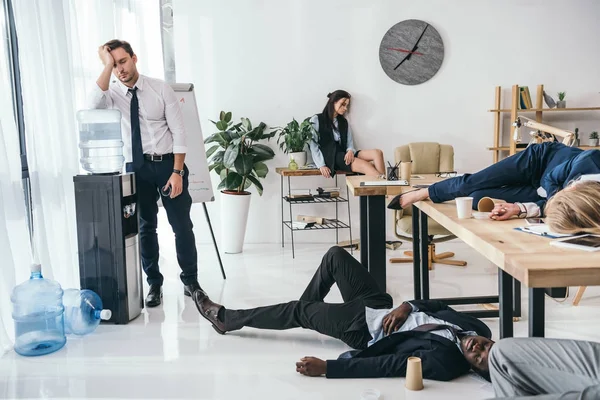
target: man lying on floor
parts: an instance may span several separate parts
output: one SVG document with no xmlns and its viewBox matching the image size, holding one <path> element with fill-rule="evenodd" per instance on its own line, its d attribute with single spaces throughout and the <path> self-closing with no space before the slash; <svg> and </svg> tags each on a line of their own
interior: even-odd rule
<svg viewBox="0 0 600 400">
<path fill-rule="evenodd" d="M 405 302 L 392 310 L 392 296 L 381 291 L 367 270 L 345 250 L 339 247 L 332 247 L 325 255 L 313 278 L 298 301 L 245 310 L 231 310 L 211 301 L 203 291 L 195 291 L 194 298 L 197 307 L 202 316 L 212 323 L 214 329 L 221 334 L 247 327 L 281 330 L 302 327 L 339 339 L 356 350 L 344 353 L 336 360 L 323 360 L 313 357 L 305 357 L 295 364 L 297 372 L 309 376 L 319 376 L 324 375 L 328 378 L 353 378 L 404 377 L 406 372 L 407 359 L 413 355 L 422 359 L 423 378 L 444 381 L 451 380 L 473 370 L 489 380 L 488 365 L 488 355 L 493 343 L 489 328 L 476 318 L 458 312 L 438 301 L 417 301 Z M 344 302 L 340 304 L 324 303 L 324 299 L 334 282 L 338 286 Z"/>
</svg>

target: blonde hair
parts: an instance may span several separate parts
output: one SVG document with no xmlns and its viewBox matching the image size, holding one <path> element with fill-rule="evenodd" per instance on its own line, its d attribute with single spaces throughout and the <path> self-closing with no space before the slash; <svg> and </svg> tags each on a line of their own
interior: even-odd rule
<svg viewBox="0 0 600 400">
<path fill-rule="evenodd" d="M 545 209 L 546 221 L 551 231 L 558 233 L 574 234 L 579 233 L 585 233 L 600 234 L 600 182 L 594 181 L 576 181 L 569 186 L 552 197 L 547 203 Z"/>
</svg>

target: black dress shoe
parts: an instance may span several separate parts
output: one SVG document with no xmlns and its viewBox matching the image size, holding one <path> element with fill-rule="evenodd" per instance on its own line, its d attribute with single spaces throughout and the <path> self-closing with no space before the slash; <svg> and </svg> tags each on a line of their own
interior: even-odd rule
<svg viewBox="0 0 600 400">
<path fill-rule="evenodd" d="M 219 310 L 223 307 L 222 305 L 212 302 L 209 298 L 204 292 L 200 291 L 196 291 L 193 297 L 194 301 L 199 312 L 202 316 L 212 324 L 213 329 L 221 335 L 225 334 L 227 330 L 224 323 L 219 320 L 218 315 Z"/>
<path fill-rule="evenodd" d="M 162 294 L 162 286 L 157 284 L 150 285 L 150 287 L 149 292 L 146 298 L 145 303 L 146 307 L 155 307 L 161 304 Z"/>
<path fill-rule="evenodd" d="M 400 194 L 394 197 L 387 206 L 388 209 L 397 210 L 402 210 L 402 207 L 400 203 L 400 198 L 401 200 L 402 195 L 419 190 L 420 189 L 415 189 Z"/>
<path fill-rule="evenodd" d="M 185 296 L 192 297 L 196 290 L 197 291 L 198 290 L 202 292 L 206 295 L 206 294 L 201 287 L 198 282 L 195 282 L 189 285 L 184 285 L 184 294 Z"/>
</svg>

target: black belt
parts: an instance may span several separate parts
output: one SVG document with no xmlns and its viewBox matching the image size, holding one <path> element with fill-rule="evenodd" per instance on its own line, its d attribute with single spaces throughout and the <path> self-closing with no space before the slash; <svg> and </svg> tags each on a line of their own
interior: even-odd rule
<svg viewBox="0 0 600 400">
<path fill-rule="evenodd" d="M 168 153 L 166 154 L 158 155 L 148 154 L 144 154 L 144 158 L 147 160 L 154 162 L 160 162 L 166 159 L 170 159 L 174 157 L 174 154 L 172 153 Z"/>
</svg>

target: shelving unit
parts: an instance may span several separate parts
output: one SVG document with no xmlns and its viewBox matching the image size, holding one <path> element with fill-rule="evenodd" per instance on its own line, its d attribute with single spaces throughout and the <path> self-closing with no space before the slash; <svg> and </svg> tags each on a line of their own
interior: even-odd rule
<svg viewBox="0 0 600 400">
<path fill-rule="evenodd" d="M 328 198 L 314 197 L 311 199 L 296 199 L 290 198 L 291 194 L 291 177 L 314 176 L 321 176 L 319 169 L 303 170 L 291 170 L 287 168 L 276 168 L 276 172 L 281 176 L 281 212 L 282 234 L 282 247 L 284 247 L 285 228 L 289 229 L 291 235 L 292 255 L 295 259 L 294 233 L 300 231 L 304 231 L 308 232 L 312 231 L 335 230 L 336 234 L 336 244 L 339 243 L 339 229 L 349 229 L 350 239 L 350 243 L 352 243 L 351 219 L 349 197 L 349 190 L 346 185 L 346 198 L 342 197 Z M 316 224 L 310 227 L 304 228 L 294 228 L 292 224 L 294 220 L 292 206 L 305 204 L 335 204 L 335 219 L 327 219 L 327 224 Z M 339 220 L 339 203 L 347 203 L 348 223 Z M 284 205 L 287 201 L 289 208 L 289 220 L 284 220 Z M 342 171 L 335 174 L 335 186 L 338 187 L 338 175 L 347 175 Z M 285 195 L 284 184 L 284 177 L 287 177 L 287 196 Z M 351 245 L 351 253 L 354 249 Z"/>
<path fill-rule="evenodd" d="M 511 109 L 501 108 L 501 95 L 502 89 L 499 85 L 495 89 L 495 93 L 494 108 L 487 111 L 494 113 L 494 137 L 493 146 L 487 149 L 493 151 L 494 157 L 494 163 L 500 161 L 500 156 L 503 151 L 508 151 L 510 156 L 519 151 L 524 150 L 524 148 L 517 148 L 516 143 L 513 138 L 515 128 L 512 124 L 520 114 L 534 113 L 536 122 L 542 122 L 543 113 L 549 112 L 553 113 L 597 111 L 600 111 L 600 107 L 551 108 L 544 108 L 543 103 L 543 99 L 544 85 L 537 85 L 535 108 L 529 109 L 519 109 L 520 96 L 519 85 L 513 85 L 511 95 Z M 501 145 L 502 131 L 501 122 L 502 114 L 510 113 L 510 122 L 509 145 Z M 587 146 L 578 146 L 582 149 L 589 149 L 595 147 Z"/>
</svg>

